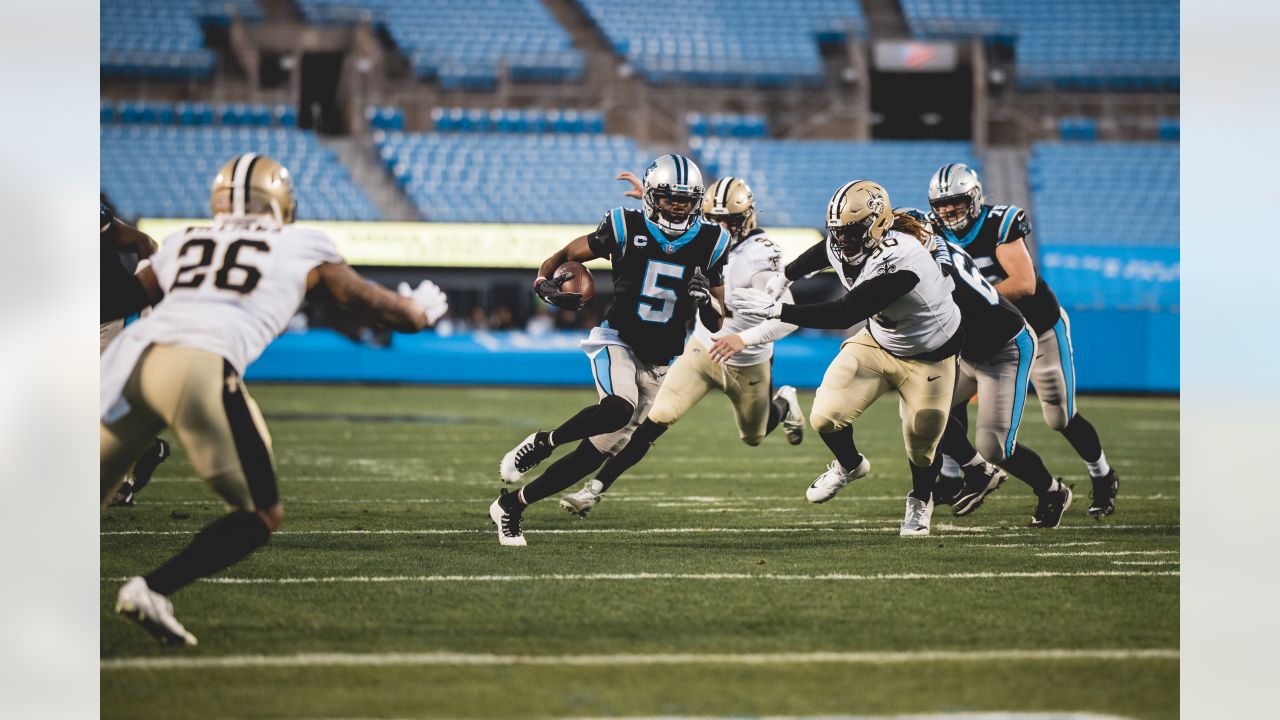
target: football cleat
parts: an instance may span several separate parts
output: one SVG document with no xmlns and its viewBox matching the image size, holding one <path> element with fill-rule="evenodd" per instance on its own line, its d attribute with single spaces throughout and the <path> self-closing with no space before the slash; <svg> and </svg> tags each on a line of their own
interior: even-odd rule
<svg viewBox="0 0 1280 720">
<path fill-rule="evenodd" d="M 115 611 L 134 621 L 166 645 L 178 645 L 193 646 L 197 645 L 197 639 L 174 617 L 172 604 L 167 597 L 150 589 L 143 577 L 135 576 L 127 581 L 119 590 Z"/>
<path fill-rule="evenodd" d="M 136 503 L 134 496 L 133 485 L 133 478 L 128 478 L 121 486 L 119 490 L 114 494 L 108 507 L 133 507 Z"/>
<path fill-rule="evenodd" d="M 775 399 L 782 398 L 787 404 L 788 410 L 781 422 L 787 441 L 792 445 L 798 445 L 802 443 L 805 418 L 797 394 L 796 387 L 785 385 L 778 389 L 774 396 Z"/>
<path fill-rule="evenodd" d="M 946 475 L 940 475 L 936 482 L 932 495 L 935 506 L 942 505 L 953 505 L 961 495 L 964 485 L 964 479 L 960 476 L 951 477 Z"/>
<path fill-rule="evenodd" d="M 1118 475 L 1113 468 L 1105 477 L 1092 477 L 1092 489 L 1090 495 L 1092 502 L 1086 513 L 1091 517 L 1098 518 L 1104 515 L 1110 515 L 1114 513 L 1119 481 Z"/>
<path fill-rule="evenodd" d="M 1060 490 L 1047 492 L 1039 497 L 1038 503 L 1029 527 L 1050 529 L 1058 527 L 1063 515 L 1070 505 L 1072 500 L 1072 494 L 1071 489 L 1059 480 Z"/>
<path fill-rule="evenodd" d="M 845 486 L 850 482 L 865 476 L 869 473 L 871 465 L 868 459 L 864 455 L 862 461 L 853 471 L 845 471 L 838 461 L 834 460 L 830 463 L 826 471 L 819 476 L 806 490 L 806 498 L 809 502 L 820 504 L 832 499 Z"/>
<path fill-rule="evenodd" d="M 500 497 L 491 504 L 489 511 L 490 518 L 496 525 L 501 546 L 527 546 L 520 525 L 523 508 L 519 507 L 513 511 L 509 511 L 502 507 L 501 501 L 503 496 L 509 495 L 506 490 L 502 490 Z"/>
<path fill-rule="evenodd" d="M 900 531 L 900 537 L 924 537 L 929 535 L 933 503 L 932 498 L 928 501 L 921 501 L 909 495 L 906 499 L 904 519 Z"/>
<path fill-rule="evenodd" d="M 527 472 L 535 467 L 550 456 L 554 450 L 549 441 L 550 433 L 540 431 L 530 435 L 519 445 L 507 453 L 503 458 L 500 464 L 500 479 L 505 483 L 509 484 L 519 482 Z"/>
<path fill-rule="evenodd" d="M 984 462 L 980 465 L 964 468 L 964 485 L 952 504 L 953 515 L 959 517 L 970 514 L 979 508 L 983 503 L 986 497 L 999 488 L 1006 480 L 1008 476 L 1004 471 L 990 463 Z"/>
<path fill-rule="evenodd" d="M 603 483 L 597 479 L 592 479 L 585 484 L 582 490 L 565 496 L 559 501 L 559 505 L 564 508 L 571 514 L 584 518 L 603 498 Z"/>
</svg>

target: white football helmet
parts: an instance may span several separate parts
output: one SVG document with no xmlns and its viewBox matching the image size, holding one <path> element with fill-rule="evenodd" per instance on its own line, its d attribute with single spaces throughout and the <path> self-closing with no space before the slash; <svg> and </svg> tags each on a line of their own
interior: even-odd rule
<svg viewBox="0 0 1280 720">
<path fill-rule="evenodd" d="M 984 203 L 983 189 L 977 173 L 962 162 L 943 165 L 931 178 L 928 193 L 930 205 L 939 219 L 947 229 L 957 232 L 964 232 L 978 218 Z M 960 208 L 952 207 L 960 203 Z M 946 208 L 945 214 L 942 208 Z"/>
<path fill-rule="evenodd" d="M 702 200 L 704 193 L 703 179 L 700 170 L 693 161 L 683 155 L 669 154 L 657 158 L 648 168 L 643 177 L 643 196 L 642 203 L 645 216 L 665 233 L 673 237 L 681 235 L 697 223 L 702 212 Z"/>
</svg>

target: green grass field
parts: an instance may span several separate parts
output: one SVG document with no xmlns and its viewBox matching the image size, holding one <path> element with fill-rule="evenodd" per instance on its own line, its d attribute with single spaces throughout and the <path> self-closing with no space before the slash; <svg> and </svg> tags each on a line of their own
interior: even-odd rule
<svg viewBox="0 0 1280 720">
<path fill-rule="evenodd" d="M 1012 479 L 970 518 L 937 510 L 931 538 L 906 540 L 897 535 L 909 482 L 895 402 L 885 397 L 856 426 L 860 447 L 872 459 L 873 473 L 821 507 L 804 501 L 804 490 L 830 458 L 815 436 L 792 448 L 778 432 L 754 449 L 739 442 L 726 399 L 711 395 L 668 434 L 585 521 L 569 516 L 551 498 L 525 512 L 526 548 L 500 548 L 486 509 L 498 492 L 497 465 L 503 453 L 537 427 L 550 427 L 595 398 L 590 390 L 253 386 L 272 431 L 287 521 L 270 545 L 218 577 L 175 594 L 176 614 L 201 641 L 195 649 L 164 648 L 111 610 L 122 578 L 150 571 L 223 510 L 216 497 L 193 476 L 180 448 L 132 508 L 112 508 L 101 519 L 101 705 L 103 718 L 303 718 L 826 715 L 975 712 L 1087 712 L 1162 719 L 1178 716 L 1179 510 L 1178 400 L 1083 397 L 1079 407 L 1097 426 L 1122 482 L 1117 514 L 1100 522 L 1087 518 L 1089 478 L 1063 438 L 1047 429 L 1033 401 L 1020 434 L 1078 493 L 1061 528 L 1049 532 L 1026 528 L 1035 501 L 1024 485 Z"/>
</svg>

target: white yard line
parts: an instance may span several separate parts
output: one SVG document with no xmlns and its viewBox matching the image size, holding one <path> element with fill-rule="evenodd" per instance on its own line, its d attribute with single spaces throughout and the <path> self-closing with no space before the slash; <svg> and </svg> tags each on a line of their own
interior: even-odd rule
<svg viewBox="0 0 1280 720">
<path fill-rule="evenodd" d="M 1156 561 L 1112 561 L 1112 565 L 1125 566 L 1180 566 L 1180 561 L 1176 560 L 1158 560 Z"/>
<path fill-rule="evenodd" d="M 287 655 L 243 655 L 196 657 L 140 657 L 103 659 L 100 666 L 103 671 L 138 669 L 155 670 L 266 668 L 387 666 L 602 666 L 837 664 L 868 664 L 957 662 L 976 663 L 1078 660 L 1102 661 L 1159 660 L 1180 660 L 1178 649 L 1152 649 L 1086 650 L 1066 649 L 1012 650 L 929 650 L 889 652 L 725 653 L 680 653 L 581 655 L 507 655 L 440 652 L 420 653 L 310 653 Z"/>
<path fill-rule="evenodd" d="M 715 527 L 683 527 L 638 529 L 606 528 L 542 529 L 528 531 L 529 535 L 592 535 L 745 534 L 838 533 L 863 534 L 880 534 L 895 533 L 900 522 L 895 520 L 872 520 L 867 523 L 883 523 L 885 527 L 772 527 L 750 528 Z M 459 529 L 422 528 L 418 529 L 373 529 L 281 530 L 276 536 L 301 535 L 454 535 L 491 534 L 494 530 L 477 528 Z M 979 536 L 979 534 L 1010 529 L 991 526 L 962 526 L 940 523 L 933 528 L 946 534 L 937 535 L 935 539 L 954 539 Z M 1095 531 L 1100 528 L 1124 530 L 1175 529 L 1179 526 L 1143 525 L 1105 525 L 1096 523 L 1082 526 L 1061 526 L 1052 532 L 1076 530 Z M 195 530 L 103 530 L 99 536 L 142 536 L 191 535 Z M 1022 533 L 989 535 L 985 537 L 1018 537 L 1045 536 L 1045 530 L 1038 533 Z M 1115 553 L 1098 553 L 1106 556 Z"/>
<path fill-rule="evenodd" d="M 712 512 L 722 508 L 742 508 L 732 511 L 743 512 L 757 509 L 750 506 L 762 503 L 786 502 L 791 504 L 767 509 L 791 511 L 811 505 L 799 496 L 776 496 L 701 498 L 673 496 L 648 496 L 634 497 L 625 495 L 615 496 L 609 495 L 611 501 L 652 504 L 656 507 L 669 508 L 709 508 Z M 492 497 L 479 498 L 362 498 L 290 499 L 285 502 L 290 505 L 364 505 L 425 504 L 452 504 L 476 506 L 486 506 L 492 502 Z M 223 503 L 215 498 L 194 500 L 154 500 L 151 504 L 160 505 L 207 506 L 219 506 Z M 1126 500 L 1157 501 L 1179 501 L 1180 497 L 1176 495 L 1155 494 L 1144 496 L 1125 495 Z M 887 496 L 850 496 L 853 500 L 872 502 L 888 501 L 903 502 L 903 496 L 891 495 Z M 995 495 L 987 497 L 988 502 L 993 500 L 1031 503 L 1031 496 Z"/>
<path fill-rule="evenodd" d="M 1037 557 L 1080 556 L 1101 556 L 1106 557 L 1132 555 L 1161 555 L 1178 554 L 1179 550 L 1133 550 L 1131 551 L 1087 551 L 1065 552 L 1047 552 L 1037 553 Z"/>
</svg>

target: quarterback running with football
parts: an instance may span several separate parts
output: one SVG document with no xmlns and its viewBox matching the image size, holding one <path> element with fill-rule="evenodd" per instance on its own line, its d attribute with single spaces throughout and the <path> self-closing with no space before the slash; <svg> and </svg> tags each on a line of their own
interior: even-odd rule
<svg viewBox="0 0 1280 720">
<path fill-rule="evenodd" d="M 448 309 L 444 293 L 428 280 L 411 292 L 402 284 L 399 295 L 364 280 L 342 259 L 327 234 L 293 225 L 296 205 L 289 171 L 271 158 L 247 152 L 226 163 L 214 178 L 211 194 L 212 224 L 186 228 L 171 235 L 138 276 L 156 306 L 150 314 L 127 327 L 103 354 L 101 378 L 100 457 L 100 501 L 105 504 L 123 481 L 125 472 L 164 427 L 172 428 L 196 473 L 224 500 L 230 512 L 203 528 L 186 548 L 147 575 L 130 578 L 118 591 L 116 609 L 167 644 L 196 645 L 196 638 L 174 616 L 170 595 L 198 579 L 216 574 L 266 544 L 283 519 L 270 437 L 257 406 L 242 380 L 243 372 L 285 328 L 309 289 L 323 284 L 338 301 L 397 331 L 417 332 L 434 323 Z"/>
<path fill-rule="evenodd" d="M 555 273 L 565 262 L 607 258 L 612 262 L 614 297 L 603 324 L 593 329 L 582 345 L 588 357 L 600 399 L 550 431 L 536 431 L 505 455 L 499 466 L 500 480 L 512 484 L 553 454 L 554 448 L 581 440 L 577 447 L 513 494 L 504 490 L 489 508 L 502 546 L 526 546 L 520 524 L 526 506 L 560 492 L 587 476 L 625 446 L 649 412 L 671 362 L 683 349 L 687 325 L 695 313 L 710 331 L 719 331 L 724 317 L 723 275 L 730 237 L 719 225 L 701 220 L 704 186 L 699 168 L 682 155 L 662 155 L 644 173 L 642 211 L 618 207 L 608 211 L 595 231 L 577 238 L 544 261 L 533 290 L 548 303 L 571 310 L 580 309 L 582 296 L 560 288 L 572 275 Z"/>
<path fill-rule="evenodd" d="M 1037 352 L 1030 371 L 1031 384 L 1035 387 L 1046 423 L 1065 437 L 1087 467 L 1092 481 L 1090 516 L 1097 517 L 1114 513 L 1119 477 L 1106 459 L 1096 428 L 1076 410 L 1075 379 L 1069 317 L 1035 267 L 1025 241 L 1032 230 L 1026 212 L 1017 206 L 984 204 L 983 188 L 976 172 L 964 164 L 956 163 L 941 166 L 930 179 L 928 193 L 935 228 L 949 242 L 965 250 L 973 259 L 979 271 L 1001 296 L 1008 298 L 1019 309 L 1037 337 Z M 963 406 L 957 410 L 957 420 L 967 420 Z"/>
<path fill-rule="evenodd" d="M 583 518 L 601 501 L 603 495 L 624 472 L 642 460 L 658 438 L 713 389 L 723 392 L 731 402 L 740 438 L 747 445 L 756 446 L 780 424 L 792 446 L 802 442 L 804 419 L 794 386 L 783 386 L 771 394 L 773 343 L 797 329 L 777 319 L 762 321 L 737 315 L 730 300 L 721 331 L 712 333 L 699 318 L 682 354 L 672 364 L 645 421 L 636 430 L 627 445 L 601 467 L 599 472 L 580 491 L 562 497 L 560 506 Z M 710 186 L 703 197 L 703 217 L 724 227 L 731 237 L 724 277 L 726 295 L 743 286 L 763 289 L 782 272 L 781 250 L 758 225 L 753 193 L 743 179 L 726 176 Z M 642 191 L 638 179 L 626 172 L 619 177 L 634 183 Z M 792 300 L 788 290 L 781 299 Z"/>
<path fill-rule="evenodd" d="M 951 296 L 952 286 L 922 243 L 929 237 L 917 221 L 907 216 L 895 216 L 886 189 L 869 180 L 847 182 L 831 197 L 826 214 L 827 238 L 806 251 L 790 265 L 777 286 L 785 285 L 786 277 L 799 278 L 831 266 L 849 293 L 837 301 L 807 305 L 784 304 L 767 290 L 739 289 L 732 296 L 739 313 L 813 328 L 845 329 L 865 320 L 868 326 L 844 341 L 824 376 L 810 412 L 810 422 L 836 458 L 812 484 L 805 495 L 814 503 L 870 471 L 870 464 L 854 445 L 852 423 L 881 395 L 894 390 L 899 396 L 903 435 L 912 479 L 900 533 L 904 537 L 928 536 L 933 505 L 932 495 L 942 459 L 936 451 L 947 422 L 956 375 L 957 355 L 964 341 L 959 310 Z"/>
</svg>

